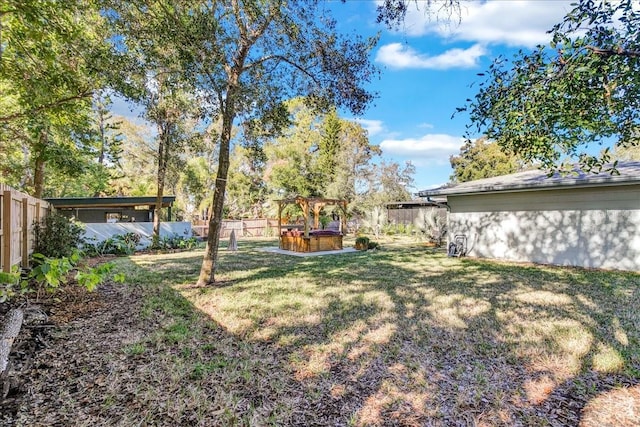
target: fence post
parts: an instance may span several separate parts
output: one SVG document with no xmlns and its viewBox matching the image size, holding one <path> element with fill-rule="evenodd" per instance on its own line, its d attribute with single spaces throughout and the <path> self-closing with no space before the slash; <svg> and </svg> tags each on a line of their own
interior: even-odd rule
<svg viewBox="0 0 640 427">
<path fill-rule="evenodd" d="M 12 220 L 11 215 L 12 193 L 10 190 L 5 190 L 4 193 L 2 210 L 3 208 L 2 220 L 3 236 L 4 238 L 2 252 L 3 262 L 3 271 L 7 273 L 11 271 L 11 242 L 12 238 L 11 231 L 11 222 Z"/>
<path fill-rule="evenodd" d="M 28 258 L 29 254 L 29 231 L 30 231 L 28 222 L 29 216 L 29 200 L 26 196 L 22 200 L 22 267 L 27 269 L 29 260 Z"/>
</svg>

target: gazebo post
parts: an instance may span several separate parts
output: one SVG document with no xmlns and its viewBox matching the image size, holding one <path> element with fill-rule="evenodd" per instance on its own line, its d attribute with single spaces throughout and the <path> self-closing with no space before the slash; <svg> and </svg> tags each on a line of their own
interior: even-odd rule
<svg viewBox="0 0 640 427">
<path fill-rule="evenodd" d="M 309 237 L 309 212 L 310 214 L 309 206 L 309 202 L 307 199 L 303 199 L 299 202 L 301 202 L 301 206 L 303 211 L 304 219 L 304 237 L 307 238 Z"/>
<path fill-rule="evenodd" d="M 323 205 L 318 203 L 314 203 L 314 229 L 319 229 L 319 220 L 320 210 L 322 209 Z"/>
<path fill-rule="evenodd" d="M 282 223 L 281 219 L 282 211 L 282 201 L 278 201 L 278 232 L 279 248 L 283 250 L 282 237 Z"/>
<path fill-rule="evenodd" d="M 346 235 L 346 229 L 347 231 L 346 222 L 347 212 L 346 208 L 347 202 L 345 201 L 341 201 L 342 213 L 340 220 L 340 230 L 343 235 Z"/>
</svg>

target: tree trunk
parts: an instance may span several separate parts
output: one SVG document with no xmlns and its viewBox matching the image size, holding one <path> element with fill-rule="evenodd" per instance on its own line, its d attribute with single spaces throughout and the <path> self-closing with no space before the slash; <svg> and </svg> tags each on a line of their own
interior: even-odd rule
<svg viewBox="0 0 640 427">
<path fill-rule="evenodd" d="M 230 159 L 229 158 L 231 133 L 235 114 L 235 94 L 237 89 L 235 84 L 230 84 L 228 90 L 223 116 L 222 131 L 220 137 L 220 147 L 218 163 L 218 169 L 215 182 L 212 207 L 209 223 L 206 249 L 197 285 L 201 286 L 215 284 L 215 274 L 223 212 L 225 193 Z"/>
<path fill-rule="evenodd" d="M 33 183 L 34 191 L 33 196 L 37 198 L 42 198 L 44 191 L 44 177 L 46 160 L 45 159 L 45 151 L 48 141 L 48 133 L 45 127 L 40 133 L 40 138 L 37 145 L 37 150 L 34 165 L 34 179 Z"/>
<path fill-rule="evenodd" d="M 0 402 L 7 396 L 11 385 L 9 375 L 9 357 L 13 343 L 20 331 L 23 321 L 23 311 L 20 309 L 13 309 L 7 314 L 0 338 L 0 387 L 2 388 L 2 392 L 0 395 Z"/>
<path fill-rule="evenodd" d="M 152 248 L 158 248 L 160 240 L 160 219 L 164 190 L 169 143 L 168 139 L 170 134 L 169 130 L 170 124 L 165 122 L 164 125 L 160 125 L 159 128 L 160 132 L 158 140 L 158 160 L 157 183 L 157 187 L 156 200 L 154 208 L 152 243 Z"/>
</svg>

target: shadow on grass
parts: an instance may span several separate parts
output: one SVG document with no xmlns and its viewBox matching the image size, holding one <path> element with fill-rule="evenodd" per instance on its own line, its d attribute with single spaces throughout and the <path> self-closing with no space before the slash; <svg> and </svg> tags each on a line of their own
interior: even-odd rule
<svg viewBox="0 0 640 427">
<path fill-rule="evenodd" d="M 509 264 L 465 259 L 452 259 L 414 247 L 355 254 L 297 258 L 262 252 L 248 245 L 236 253 L 221 253 L 219 275 L 225 287 L 193 288 L 202 254 L 154 258 L 134 257 L 130 272 L 134 283 L 154 282 L 173 287 L 224 330 L 223 344 L 242 350 L 234 363 L 228 362 L 223 376 L 233 376 L 231 368 L 244 363 L 254 376 L 264 360 L 270 371 L 262 374 L 270 385 L 257 387 L 253 377 L 244 384 L 232 382 L 223 391 L 231 396 L 244 394 L 242 387 L 259 388 L 254 405 L 229 409 L 231 415 L 245 420 L 255 417 L 263 423 L 311 425 L 438 425 L 466 424 L 511 425 L 577 424 L 584 408 L 604 392 L 617 388 L 637 387 L 640 370 L 640 318 L 635 308 L 640 304 L 639 278 L 637 274 Z M 213 387 L 214 372 L 201 367 L 199 381 L 207 381 L 205 388 Z M 197 363 L 206 365 L 210 353 L 203 353 Z M 233 350 L 215 347 L 221 354 L 233 354 Z M 591 412 L 597 424 L 599 407 Z"/>
</svg>

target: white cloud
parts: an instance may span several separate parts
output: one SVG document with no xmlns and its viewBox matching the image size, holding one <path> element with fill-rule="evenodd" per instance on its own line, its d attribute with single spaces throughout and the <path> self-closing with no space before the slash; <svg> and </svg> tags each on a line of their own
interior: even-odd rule
<svg viewBox="0 0 640 427">
<path fill-rule="evenodd" d="M 443 23 L 442 15 L 437 19 L 431 19 L 425 12 L 425 6 L 418 3 L 418 8 L 412 7 L 406 17 L 404 31 L 411 36 L 420 36 L 434 33 L 445 38 L 468 41 L 486 44 L 505 44 L 511 46 L 533 47 L 538 44 L 549 42 L 549 35 L 545 33 L 555 24 L 561 22 L 564 17 L 572 8 L 571 1 L 549 0 L 511 0 L 509 1 L 477 1 L 461 2 L 460 17 L 460 23 L 456 22 L 458 17 L 455 13 L 449 23 Z"/>
<path fill-rule="evenodd" d="M 472 68 L 478 65 L 478 59 L 487 52 L 485 48 L 478 44 L 472 46 L 466 49 L 454 48 L 436 56 L 430 56 L 418 53 L 413 49 L 400 43 L 393 43 L 382 46 L 378 51 L 376 57 L 376 61 L 393 68 L 445 69 L 456 68 Z"/>
<path fill-rule="evenodd" d="M 382 120 L 372 120 L 366 119 L 356 118 L 352 120 L 358 123 L 367 131 L 369 136 L 373 136 L 378 134 L 384 131 L 384 126 Z"/>
<path fill-rule="evenodd" d="M 381 142 L 380 146 L 385 155 L 407 157 L 411 159 L 415 163 L 419 161 L 429 160 L 433 160 L 444 163 L 448 161 L 450 155 L 458 154 L 461 146 L 464 142 L 464 138 L 445 134 L 427 134 L 418 139 L 412 138 L 397 140 L 388 139 Z"/>
</svg>

